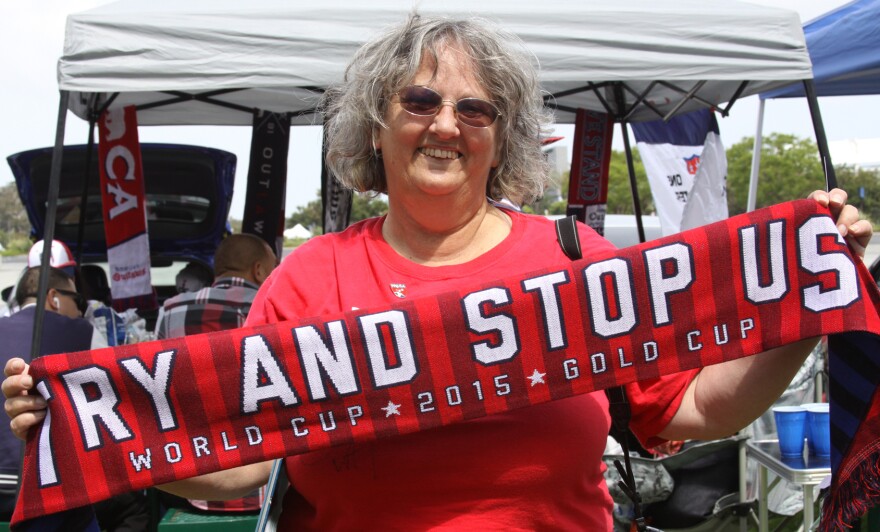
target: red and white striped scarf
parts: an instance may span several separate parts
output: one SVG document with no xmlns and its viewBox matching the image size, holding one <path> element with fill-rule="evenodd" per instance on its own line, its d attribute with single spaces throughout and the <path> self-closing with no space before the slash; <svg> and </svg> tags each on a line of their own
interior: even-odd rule
<svg viewBox="0 0 880 532">
<path fill-rule="evenodd" d="M 29 436 L 15 522 L 99 501 L 114 494 L 242 465 L 337 445 L 399 435 L 751 355 L 805 338 L 859 331 L 880 335 L 879 291 L 860 260 L 853 259 L 826 210 L 813 201 L 803 200 L 779 205 L 627 249 L 436 296 L 403 301 L 387 307 L 86 352 L 47 356 L 34 361 L 30 370 L 50 408 L 44 424 Z"/>
</svg>

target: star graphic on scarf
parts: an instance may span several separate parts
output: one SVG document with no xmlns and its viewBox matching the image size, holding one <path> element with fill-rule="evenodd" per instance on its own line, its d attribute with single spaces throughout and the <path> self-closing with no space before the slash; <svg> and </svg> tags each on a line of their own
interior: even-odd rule
<svg viewBox="0 0 880 532">
<path fill-rule="evenodd" d="M 399 409 L 401 406 L 400 404 L 396 404 L 389 400 L 387 407 L 383 407 L 380 409 L 386 412 L 386 418 L 391 417 L 389 416 L 394 415 L 401 416 Z"/>
<path fill-rule="evenodd" d="M 546 373 L 542 373 L 535 369 L 531 375 L 527 377 L 531 382 L 531 388 L 539 384 L 546 384 L 544 378 L 546 375 Z"/>
</svg>

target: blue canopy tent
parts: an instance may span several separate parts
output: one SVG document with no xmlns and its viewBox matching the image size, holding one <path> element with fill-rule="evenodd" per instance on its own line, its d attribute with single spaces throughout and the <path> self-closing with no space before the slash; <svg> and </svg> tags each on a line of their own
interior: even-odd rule
<svg viewBox="0 0 880 532">
<path fill-rule="evenodd" d="M 816 96 L 839 96 L 880 94 L 880 17 L 880 0 L 856 0 L 812 20 L 803 27 L 813 70 Z M 760 159 L 764 104 L 766 99 L 801 97 L 806 96 L 803 83 L 796 83 L 781 88 L 761 93 L 751 175 L 748 210 L 754 210 Z M 831 167 L 830 157 L 825 163 Z"/>
</svg>

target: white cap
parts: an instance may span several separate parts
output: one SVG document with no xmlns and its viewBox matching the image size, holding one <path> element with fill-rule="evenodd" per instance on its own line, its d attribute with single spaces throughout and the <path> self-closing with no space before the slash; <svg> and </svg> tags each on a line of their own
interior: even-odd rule
<svg viewBox="0 0 880 532">
<path fill-rule="evenodd" d="M 76 263 L 68 247 L 62 242 L 54 239 L 52 242 L 50 258 L 50 266 L 57 268 L 75 267 Z M 33 267 L 40 266 L 43 252 L 43 239 L 33 245 L 30 250 L 28 256 L 28 267 Z"/>
</svg>

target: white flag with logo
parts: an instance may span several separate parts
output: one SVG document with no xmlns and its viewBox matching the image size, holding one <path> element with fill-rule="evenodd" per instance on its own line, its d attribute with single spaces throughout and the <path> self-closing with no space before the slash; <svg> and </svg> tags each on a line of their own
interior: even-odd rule
<svg viewBox="0 0 880 532">
<path fill-rule="evenodd" d="M 645 167 L 663 233 L 667 235 L 728 218 L 726 190 L 727 164 L 724 148 L 720 138 L 717 120 L 713 112 L 706 109 L 677 116 L 665 123 L 661 120 L 631 124 L 642 160 Z"/>
</svg>

